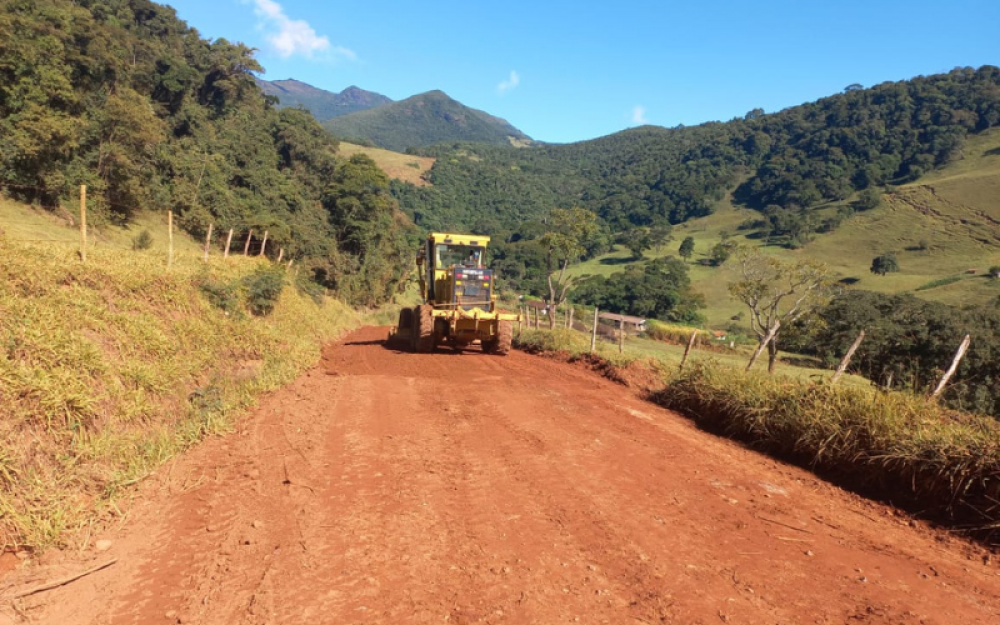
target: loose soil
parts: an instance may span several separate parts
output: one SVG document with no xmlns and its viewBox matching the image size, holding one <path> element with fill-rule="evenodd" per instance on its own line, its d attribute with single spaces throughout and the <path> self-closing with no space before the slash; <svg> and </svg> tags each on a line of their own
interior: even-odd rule
<svg viewBox="0 0 1000 625">
<path fill-rule="evenodd" d="M 243 624 L 440 623 L 929 624 L 1000 623 L 1000 570 L 988 551 L 820 481 L 815 476 L 700 431 L 684 418 L 643 401 L 629 390 L 584 368 L 520 353 L 498 358 L 475 351 L 411 354 L 383 348 L 384 329 L 366 328 L 327 348 L 320 366 L 262 403 L 235 434 L 206 442 L 143 483 L 123 523 L 97 538 L 113 541 L 109 550 L 51 554 L 0 579 L 0 622 L 131 625 L 156 623 Z M 64 586 L 11 602 L 14 593 L 114 558 L 117 564 Z"/>
</svg>

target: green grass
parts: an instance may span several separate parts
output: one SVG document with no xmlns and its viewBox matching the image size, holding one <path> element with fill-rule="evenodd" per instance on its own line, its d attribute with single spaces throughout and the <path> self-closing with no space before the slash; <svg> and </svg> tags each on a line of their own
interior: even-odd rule
<svg viewBox="0 0 1000 625">
<path fill-rule="evenodd" d="M 131 229 L 107 228 L 97 232 L 85 264 L 77 258 L 78 232 L 50 214 L 3 202 L 0 207 L 4 231 L 0 238 L 0 549 L 16 545 L 40 548 L 72 540 L 74 530 L 98 517 L 107 519 L 116 509 L 114 502 L 128 486 L 206 435 L 228 431 L 238 417 L 263 393 L 279 388 L 318 360 L 321 345 L 362 322 L 362 316 L 341 303 L 297 287 L 294 270 L 278 269 L 283 287 L 272 312 L 266 316 L 251 315 L 248 297 L 261 281 L 247 279 L 276 269 L 267 259 L 215 256 L 203 263 L 201 245 L 177 234 L 175 263 L 168 269 L 162 238 L 150 250 L 135 252 L 130 249 L 135 230 L 157 225 L 158 217 L 150 216 Z"/>
<path fill-rule="evenodd" d="M 728 269 L 700 265 L 725 230 L 740 244 L 760 247 L 764 252 L 786 261 L 809 257 L 827 264 L 839 278 L 853 281 L 853 287 L 886 293 L 916 292 L 918 288 L 940 280 L 963 276 L 972 268 L 982 275 L 990 266 L 1000 264 L 1000 128 L 981 135 L 970 137 L 961 159 L 883 197 L 882 206 L 853 216 L 832 233 L 817 235 L 815 240 L 798 251 L 768 246 L 737 231 L 737 226 L 748 217 L 759 217 L 757 212 L 733 206 L 729 198 L 719 203 L 714 214 L 675 226 L 672 241 L 659 251 L 646 251 L 645 260 L 670 254 L 676 256 L 681 241 L 688 235 L 695 239 L 695 254 L 689 267 L 694 288 L 705 295 L 707 308 L 704 312 L 710 327 L 723 327 L 744 308 L 729 297 L 727 284 L 733 279 Z M 989 280 L 969 279 L 922 290 L 915 294 L 927 299 L 955 305 L 982 304 L 1000 295 L 1000 284 Z M 572 275 L 607 275 L 624 270 L 631 253 L 620 247 L 609 254 L 572 267 Z M 869 272 L 872 258 L 887 251 L 895 251 L 901 271 L 881 277 Z M 917 249 L 921 241 L 928 243 L 928 250 Z"/>
</svg>

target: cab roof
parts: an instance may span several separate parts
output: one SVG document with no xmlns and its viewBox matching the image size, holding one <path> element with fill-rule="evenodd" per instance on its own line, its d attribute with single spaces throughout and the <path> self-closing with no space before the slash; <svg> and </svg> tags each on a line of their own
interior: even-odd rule
<svg viewBox="0 0 1000 625">
<path fill-rule="evenodd" d="M 437 243 L 487 247 L 491 237 L 484 235 L 461 234 L 433 232 L 428 235 L 428 240 Z"/>
</svg>

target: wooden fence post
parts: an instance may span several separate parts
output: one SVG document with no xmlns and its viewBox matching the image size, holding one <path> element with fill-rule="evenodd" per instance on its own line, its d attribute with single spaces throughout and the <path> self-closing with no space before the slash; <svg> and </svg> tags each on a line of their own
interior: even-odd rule
<svg viewBox="0 0 1000 625">
<path fill-rule="evenodd" d="M 971 341 L 971 337 L 968 333 L 964 338 L 957 351 L 949 368 L 943 376 L 935 389 L 930 396 L 932 399 L 936 399 L 943 390 L 946 384 L 955 373 L 960 362 L 970 345 Z"/>
<path fill-rule="evenodd" d="M 224 254 L 224 258 L 228 258 L 230 250 L 231 242 L 233 237 L 234 229 L 230 227 L 228 234 Z"/>
<path fill-rule="evenodd" d="M 207 233 L 206 238 L 204 250 L 204 261 L 208 262 L 210 246 L 211 242 L 211 238 L 213 230 L 213 224 L 210 223 Z"/>
<path fill-rule="evenodd" d="M 253 229 L 249 229 L 247 237 L 245 244 L 244 251 L 244 256 L 248 256 L 249 249 L 252 236 L 253 232 Z"/>
<path fill-rule="evenodd" d="M 172 211 L 168 211 L 168 268 L 172 266 L 173 258 L 174 254 L 173 247 L 173 215 Z"/>
<path fill-rule="evenodd" d="M 539 327 L 539 310 L 536 306 L 534 309 L 535 324 L 535 328 L 538 329 Z"/>
<path fill-rule="evenodd" d="M 570 303 L 567 313 L 567 329 L 572 329 L 574 313 L 574 307 Z"/>
<path fill-rule="evenodd" d="M 263 256 L 265 253 L 266 246 L 268 238 L 268 235 L 269 231 L 265 230 L 264 236 L 262 242 L 261 248 L 259 253 L 258 256 Z"/>
<path fill-rule="evenodd" d="M 595 306 L 590 349 L 590 353 L 593 354 L 595 350 L 596 346 L 596 339 L 598 323 L 598 318 L 599 308 Z"/>
<path fill-rule="evenodd" d="M 619 354 L 623 353 L 624 349 L 625 335 L 625 323 L 623 315 L 619 315 Z"/>
<path fill-rule="evenodd" d="M 835 373 L 831 379 L 831 385 L 835 385 L 846 370 L 853 356 L 865 337 L 865 331 L 862 330 L 845 355 L 837 368 Z"/>
<path fill-rule="evenodd" d="M 283 248 L 279 248 L 279 254 L 276 262 L 281 264 L 283 257 L 284 252 Z"/>
<path fill-rule="evenodd" d="M 683 355 L 682 360 L 679 366 L 679 371 L 683 371 L 686 361 L 695 344 L 698 335 L 697 331 L 693 331 L 687 345 Z"/>
<path fill-rule="evenodd" d="M 80 190 L 80 223 L 81 245 L 80 254 L 82 262 L 86 262 L 87 258 L 87 237 L 86 206 L 86 201 L 87 189 L 86 185 L 81 185 Z"/>
</svg>

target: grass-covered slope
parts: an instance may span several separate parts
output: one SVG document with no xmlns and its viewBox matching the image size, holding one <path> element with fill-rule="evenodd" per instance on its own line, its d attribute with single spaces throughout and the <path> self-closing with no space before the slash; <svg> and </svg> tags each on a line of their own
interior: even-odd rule
<svg viewBox="0 0 1000 625">
<path fill-rule="evenodd" d="M 372 159 L 381 170 L 391 179 L 421 187 L 429 184 L 424 178 L 424 174 L 429 171 L 435 162 L 435 158 L 411 155 L 375 147 L 363 146 L 341 141 L 339 151 L 342 155 L 349 157 L 355 154 L 363 154 Z"/>
<path fill-rule="evenodd" d="M 988 268 L 1000 264 L 1000 130 L 994 129 L 969 138 L 961 159 L 883 195 L 879 207 L 856 214 L 831 233 L 817 234 L 813 241 L 796 251 L 772 244 L 737 229 L 742 222 L 760 216 L 756 211 L 734 206 L 728 199 L 718 203 L 716 213 L 675 226 L 672 241 L 658 251 L 646 250 L 643 262 L 664 255 L 677 255 L 679 243 L 687 236 L 694 237 L 695 251 L 689 268 L 694 289 L 706 295 L 707 307 L 705 313 L 710 325 L 723 326 L 743 308 L 728 296 L 727 285 L 733 278 L 726 269 L 701 264 L 724 233 L 740 244 L 755 246 L 783 260 L 810 258 L 824 263 L 853 287 L 885 293 L 911 292 L 923 298 L 955 305 L 981 304 L 1000 296 L 1000 281 L 987 276 Z M 620 249 L 572 267 L 575 275 L 610 275 L 633 263 L 630 252 Z M 881 276 L 869 272 L 873 257 L 891 251 L 897 255 L 900 271 Z"/>
<path fill-rule="evenodd" d="M 225 431 L 254 398 L 283 384 L 317 361 L 321 344 L 360 322 L 358 313 L 296 280 L 295 271 L 259 258 L 236 256 L 223 260 L 216 251 L 206 264 L 196 243 L 177 237 L 175 262 L 168 269 L 163 238 L 144 251 L 127 249 L 134 232 L 106 230 L 89 250 L 86 264 L 78 260 L 76 230 L 54 226 L 49 216 L 4 205 L 5 231 L 0 237 L 0 551 L 15 544 L 39 547 L 64 542 L 73 530 L 97 516 L 113 514 L 113 502 L 122 489 L 207 434 Z"/>
</svg>

